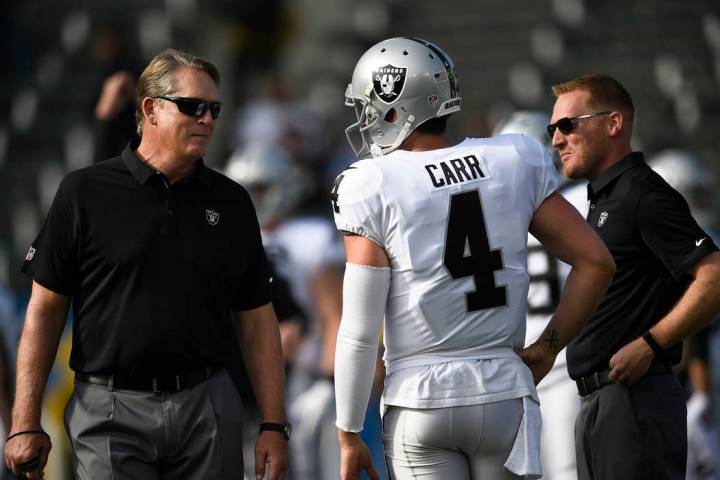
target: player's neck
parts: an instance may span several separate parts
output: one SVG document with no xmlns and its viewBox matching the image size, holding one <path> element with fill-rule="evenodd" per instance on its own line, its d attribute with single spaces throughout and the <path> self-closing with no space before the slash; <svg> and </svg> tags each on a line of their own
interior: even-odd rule
<svg viewBox="0 0 720 480">
<path fill-rule="evenodd" d="M 415 131 L 402 143 L 399 149 L 409 151 L 413 151 L 417 152 L 422 151 L 426 151 L 440 149 L 449 147 L 450 145 L 448 138 L 445 134 L 436 135 L 430 134 L 426 134 Z"/>
</svg>

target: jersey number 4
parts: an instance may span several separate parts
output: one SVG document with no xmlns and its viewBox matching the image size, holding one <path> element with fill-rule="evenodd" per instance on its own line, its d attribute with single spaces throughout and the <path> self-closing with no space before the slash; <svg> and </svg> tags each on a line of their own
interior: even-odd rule
<svg viewBox="0 0 720 480">
<path fill-rule="evenodd" d="M 503 270 L 502 257 L 500 249 L 490 250 L 482 205 L 478 190 L 451 195 L 448 223 L 445 243 L 444 264 L 453 279 L 458 279 L 473 275 L 475 283 L 475 290 L 466 293 L 467 311 L 474 311 L 507 305 L 506 289 L 504 286 L 495 286 L 494 271 Z"/>
</svg>

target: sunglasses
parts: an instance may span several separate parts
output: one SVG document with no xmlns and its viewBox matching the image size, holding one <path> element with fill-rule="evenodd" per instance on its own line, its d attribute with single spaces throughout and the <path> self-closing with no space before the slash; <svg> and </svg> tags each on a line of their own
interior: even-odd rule
<svg viewBox="0 0 720 480">
<path fill-rule="evenodd" d="M 560 130 L 561 133 L 565 135 L 569 134 L 577 125 L 577 120 L 589 118 L 600 115 L 607 115 L 613 112 L 598 112 L 572 117 L 565 117 L 558 120 L 554 123 L 547 125 L 546 129 L 549 136 L 552 139 L 556 130 Z"/>
<path fill-rule="evenodd" d="M 201 99 L 173 96 L 158 96 L 153 98 L 163 99 L 172 102 L 176 104 L 180 112 L 189 116 L 200 118 L 209 110 L 213 119 L 217 119 L 220 115 L 222 108 L 222 102 L 212 102 Z"/>
</svg>

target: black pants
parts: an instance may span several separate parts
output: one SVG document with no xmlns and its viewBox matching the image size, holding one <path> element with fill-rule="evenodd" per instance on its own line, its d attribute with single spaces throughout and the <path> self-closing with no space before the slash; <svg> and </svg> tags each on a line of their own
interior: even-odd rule
<svg viewBox="0 0 720 480">
<path fill-rule="evenodd" d="M 575 428 L 578 480 L 648 480 L 684 480 L 687 450 L 686 402 L 684 391 L 672 372 L 645 376 L 629 387 L 611 383 L 582 398 L 580 411 Z"/>
</svg>

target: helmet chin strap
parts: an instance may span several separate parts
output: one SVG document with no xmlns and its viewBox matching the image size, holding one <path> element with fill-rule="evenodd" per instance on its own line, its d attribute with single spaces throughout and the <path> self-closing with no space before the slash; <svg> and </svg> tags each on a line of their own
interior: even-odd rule
<svg viewBox="0 0 720 480">
<path fill-rule="evenodd" d="M 378 145 L 379 144 L 374 143 L 370 145 L 370 151 L 373 157 L 377 158 L 393 151 L 399 147 L 406 138 L 410 131 L 415 120 L 414 115 L 410 115 L 400 131 L 395 141 L 391 146 L 383 148 Z"/>
</svg>

